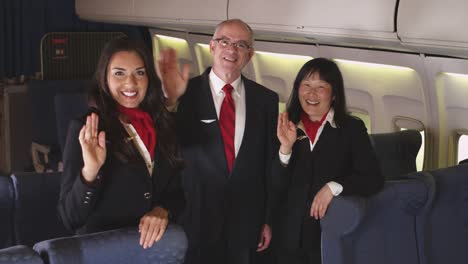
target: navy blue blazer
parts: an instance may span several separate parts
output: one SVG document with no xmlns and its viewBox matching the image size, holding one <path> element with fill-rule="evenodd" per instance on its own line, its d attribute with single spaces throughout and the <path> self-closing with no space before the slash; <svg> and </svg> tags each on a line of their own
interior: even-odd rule
<svg viewBox="0 0 468 264">
<path fill-rule="evenodd" d="M 143 158 L 139 157 L 136 162 L 124 163 L 113 154 L 108 151 L 105 163 L 99 173 L 100 180 L 91 186 L 84 183 L 80 172 L 83 166 L 82 152 L 78 137 L 80 129 L 83 125 L 83 121 L 73 120 L 69 128 L 63 157 L 64 169 L 58 206 L 59 214 L 65 226 L 78 233 L 88 233 L 130 226 L 137 226 L 142 216 L 156 206 L 160 206 L 168 210 L 171 216 L 176 217 L 184 207 L 184 197 L 181 184 L 180 173 L 171 167 L 158 150 L 158 146 L 155 147 L 154 167 L 151 178 Z"/>
<path fill-rule="evenodd" d="M 342 185 L 344 189 L 340 195 L 353 195 L 370 196 L 383 188 L 384 179 L 380 171 L 379 164 L 372 146 L 364 124 L 360 119 L 349 116 L 335 129 L 327 122 L 312 152 L 310 150 L 310 143 L 304 132 L 298 128 L 298 139 L 294 144 L 289 164 L 285 167 L 281 165 L 277 153 L 274 165 L 274 172 L 280 174 L 276 183 L 277 188 L 282 188 L 284 192 L 281 196 L 280 208 L 278 216 L 279 242 L 289 248 L 298 248 L 301 243 L 301 235 L 304 219 L 309 217 L 310 206 L 316 194 L 327 182 L 334 181 Z"/>
</svg>

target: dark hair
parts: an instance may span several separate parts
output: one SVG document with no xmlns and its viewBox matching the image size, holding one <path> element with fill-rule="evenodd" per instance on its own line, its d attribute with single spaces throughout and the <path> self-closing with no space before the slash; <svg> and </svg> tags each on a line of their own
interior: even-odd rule
<svg viewBox="0 0 468 264">
<path fill-rule="evenodd" d="M 90 104 L 95 105 L 98 111 L 100 118 L 100 129 L 103 128 L 106 132 L 106 138 L 110 144 L 108 153 L 112 153 L 124 162 L 135 161 L 139 155 L 138 151 L 131 142 L 127 140 L 128 135 L 120 122 L 119 115 L 120 114 L 117 108 L 118 104 L 112 96 L 107 83 L 107 69 L 111 59 L 114 54 L 121 51 L 135 52 L 143 60 L 148 80 L 148 86 L 145 97 L 138 107 L 145 111 L 152 117 L 157 134 L 157 143 L 161 153 L 169 162 L 174 167 L 179 167 L 181 163 L 176 142 L 175 133 L 175 125 L 172 116 L 167 110 L 164 103 L 165 100 L 160 81 L 156 74 L 153 58 L 151 53 L 141 41 L 133 40 L 126 38 L 118 38 L 110 41 L 106 44 L 101 53 L 97 66 L 94 83 L 89 92 L 89 96 Z"/>
<path fill-rule="evenodd" d="M 335 111 L 334 118 L 335 123 L 339 126 L 343 125 L 344 119 L 348 116 L 347 111 L 343 80 L 342 75 L 336 63 L 329 59 L 323 58 L 315 58 L 305 63 L 299 71 L 296 77 L 291 95 L 289 99 L 287 108 L 289 119 L 296 124 L 300 121 L 301 112 L 303 111 L 299 100 L 299 88 L 302 81 L 314 73 L 318 73 L 321 80 L 330 84 L 332 88 L 332 97 L 334 98 L 331 104 Z"/>
</svg>

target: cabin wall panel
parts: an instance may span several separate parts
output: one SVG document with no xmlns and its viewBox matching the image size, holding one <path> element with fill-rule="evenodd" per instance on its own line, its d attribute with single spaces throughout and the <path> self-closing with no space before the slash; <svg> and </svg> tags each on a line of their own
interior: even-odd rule
<svg viewBox="0 0 468 264">
<path fill-rule="evenodd" d="M 256 41 L 254 45 L 255 50 L 255 54 L 252 58 L 252 65 L 255 73 L 256 81 L 270 89 L 278 93 L 280 102 L 285 103 L 288 101 L 296 75 L 304 63 L 313 58 L 317 53 L 317 47 L 314 45 L 292 44 L 292 43 L 286 45 L 281 43 L 276 43 L 260 41 Z"/>
<path fill-rule="evenodd" d="M 434 131 L 437 135 L 437 139 L 436 143 L 439 149 L 437 153 L 438 155 L 435 164 L 439 167 L 444 167 L 456 164 L 456 144 L 454 144 L 457 136 L 456 131 L 468 131 L 468 122 L 465 122 L 466 110 L 468 106 L 466 102 L 468 86 L 468 60 L 451 58 L 431 57 L 426 57 L 425 61 L 427 68 L 428 75 L 432 80 L 431 85 L 427 88 L 433 95 L 433 107 L 432 111 L 438 112 L 438 126 L 434 127 Z"/>
<path fill-rule="evenodd" d="M 421 101 L 415 100 L 405 97 L 394 95 L 385 95 L 382 99 L 384 108 L 386 116 L 382 117 L 387 121 L 385 122 L 389 122 L 393 125 L 393 119 L 398 116 L 405 117 L 418 120 L 425 124 L 427 123 L 426 118 L 426 113 L 424 105 Z"/>
<path fill-rule="evenodd" d="M 319 56 L 335 59 L 342 72 L 346 90 L 352 89 L 361 91 L 372 96 L 372 103 L 373 107 L 370 112 L 372 123 L 372 129 L 373 133 L 393 132 L 394 128 L 391 121 L 394 116 L 384 108 L 384 96 L 400 96 L 408 100 L 416 102 L 422 106 L 422 112 L 427 112 L 427 96 L 424 89 L 424 65 L 418 55 L 393 52 L 359 49 L 336 47 L 321 45 L 319 48 Z M 411 106 L 397 106 L 404 111 Z M 427 125 L 428 120 L 424 118 L 423 122 Z M 352 107 L 361 108 L 353 103 Z M 357 100 L 356 95 L 354 95 L 352 100 Z"/>
</svg>

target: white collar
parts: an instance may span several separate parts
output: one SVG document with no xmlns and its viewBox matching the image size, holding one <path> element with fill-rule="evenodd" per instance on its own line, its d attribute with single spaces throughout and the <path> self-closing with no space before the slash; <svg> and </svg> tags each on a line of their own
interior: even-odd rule
<svg viewBox="0 0 468 264">
<path fill-rule="evenodd" d="M 322 125 L 320 126 L 324 126 L 326 122 L 330 123 L 331 127 L 333 128 L 337 128 L 336 124 L 334 120 L 334 113 L 335 113 L 333 108 L 331 107 Z M 306 131 L 302 122 L 303 121 L 299 121 L 298 126 L 298 128 L 305 132 Z"/>
<path fill-rule="evenodd" d="M 335 113 L 333 108 L 331 107 L 329 111 L 325 120 L 325 122 L 329 122 L 331 126 L 331 127 L 336 128 L 337 128 L 336 124 L 334 120 L 334 113 Z"/>
<path fill-rule="evenodd" d="M 226 83 L 220 78 L 215 74 L 213 70 L 211 70 L 209 76 L 210 81 L 213 89 L 216 94 L 217 94 L 221 93 L 222 89 Z M 234 92 L 238 95 L 240 95 L 241 83 L 241 76 L 239 76 L 235 81 L 231 83 L 232 87 L 234 88 Z"/>
</svg>

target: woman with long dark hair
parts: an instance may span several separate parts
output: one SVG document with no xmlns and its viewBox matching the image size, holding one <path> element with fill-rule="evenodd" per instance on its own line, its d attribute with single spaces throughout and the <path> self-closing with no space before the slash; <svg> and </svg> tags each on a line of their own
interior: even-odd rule
<svg viewBox="0 0 468 264">
<path fill-rule="evenodd" d="M 384 181 L 379 169 L 378 163 L 363 122 L 347 113 L 343 79 L 339 68 L 333 61 L 323 58 L 316 58 L 305 63 L 297 75 L 286 112 L 279 115 L 277 135 L 280 142 L 279 157 L 276 163 L 276 171 L 281 173 L 282 184 L 286 191 L 280 207 L 281 211 L 279 223 L 278 249 L 279 263 L 296 264 L 317 264 L 321 263 L 321 238 L 320 219 L 323 218 L 333 197 L 339 195 L 356 195 L 369 196 L 379 191 L 383 186 Z"/>
<path fill-rule="evenodd" d="M 85 118 L 71 122 L 64 152 L 64 168 L 58 209 L 65 226 L 79 234 L 101 231 L 130 226 L 138 226 L 140 234 L 140 245 L 144 248 L 148 248 L 161 239 L 168 229 L 168 225 L 181 211 L 185 203 L 179 172 L 181 164 L 177 148 L 173 123 L 170 113 L 165 108 L 161 83 L 156 74 L 152 55 L 141 42 L 121 38 L 110 41 L 104 48 L 99 59 L 95 76 L 95 84 L 91 89 L 89 95 L 91 109 Z M 186 243 L 185 235 L 180 228 L 171 225 L 171 232 L 176 232 L 181 243 Z"/>
</svg>

